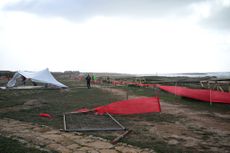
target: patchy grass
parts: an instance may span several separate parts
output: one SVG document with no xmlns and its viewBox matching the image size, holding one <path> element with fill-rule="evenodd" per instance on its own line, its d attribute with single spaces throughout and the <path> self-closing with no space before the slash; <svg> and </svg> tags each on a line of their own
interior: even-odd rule
<svg viewBox="0 0 230 153">
<path fill-rule="evenodd" d="M 181 120 L 181 117 L 177 117 L 177 116 L 171 114 L 161 113 L 155 113 L 151 115 L 147 114 L 143 114 L 140 118 L 140 120 L 144 120 L 154 122 L 154 123 L 158 122 L 162 122 L 175 123 L 177 121 Z"/>
<path fill-rule="evenodd" d="M 24 121 L 42 124 L 53 126 L 57 128 L 61 128 L 63 126 L 62 121 L 62 115 L 64 112 L 68 112 L 85 107 L 88 108 L 92 108 L 103 105 L 120 99 L 118 97 L 108 93 L 103 93 L 100 89 L 94 88 L 90 89 L 82 88 L 77 89 L 71 89 L 70 91 L 54 90 L 26 90 L 0 91 L 7 95 L 4 99 L 0 101 L 1 107 L 10 107 L 24 104 L 27 100 L 35 99 L 39 101 L 43 104 L 42 107 L 33 108 L 33 109 L 17 111 L 13 113 L 12 112 L 0 113 L 2 117 L 6 117 Z M 48 113 L 52 115 L 53 119 L 42 118 L 38 116 L 41 113 Z"/>
<path fill-rule="evenodd" d="M 0 137 L 0 153 L 48 153 L 47 151 L 43 151 L 32 147 L 26 147 L 26 145 L 21 142 L 17 141 L 19 140 L 13 140 L 15 139 L 8 138 L 1 136 Z"/>
<path fill-rule="evenodd" d="M 149 125 L 143 124 L 143 121 L 140 123 L 136 117 L 127 118 L 125 117 L 121 118 L 116 117 L 121 123 L 133 131 L 120 141 L 122 142 L 143 148 L 148 148 L 153 149 L 158 153 L 169 153 L 167 152 L 174 153 L 181 153 L 179 152 L 193 153 L 198 152 L 193 149 L 188 149 L 183 147 L 179 145 L 170 145 L 162 138 L 160 138 L 148 130 L 154 127 L 154 121 L 150 123 L 152 123 L 152 125 Z M 112 133 L 110 132 L 103 132 L 97 133 L 93 132 L 95 133 L 90 133 L 90 134 L 101 137 L 111 140 L 115 139 L 121 132 Z"/>
<path fill-rule="evenodd" d="M 114 101 L 123 100 L 124 97 L 115 95 L 106 91 L 95 88 L 90 89 L 84 88 L 79 88 L 80 85 L 82 87 L 86 84 L 70 80 L 63 80 L 62 82 L 70 87 L 70 91 L 60 90 L 41 89 L 31 90 L 0 90 L 1 97 L 0 98 L 0 108 L 4 108 L 22 105 L 33 98 L 42 103 L 42 106 L 26 110 L 20 110 L 20 111 L 0 113 L 0 118 L 6 117 L 28 122 L 51 126 L 58 129 L 63 128 L 63 120 L 62 115 L 64 112 L 68 112 L 85 107 L 88 108 L 92 108 L 110 103 Z M 157 137 L 149 131 L 155 124 L 166 123 L 172 124 L 176 122 L 180 122 L 181 117 L 169 114 L 161 113 L 151 113 L 147 114 L 137 115 L 114 116 L 119 121 L 126 127 L 133 130 L 129 135 L 121 141 L 144 148 L 150 148 L 155 150 L 159 153 L 164 153 L 169 152 L 173 153 L 184 152 L 200 152 L 195 150 L 195 148 L 184 148 L 180 145 L 169 145 L 165 139 Z M 129 95 L 146 96 L 155 96 L 159 95 L 162 100 L 169 103 L 180 103 L 193 109 L 194 110 L 205 110 L 217 112 L 220 111 L 229 111 L 229 105 L 214 104 L 211 106 L 207 103 L 179 97 L 153 88 L 132 87 L 113 87 L 116 88 L 128 90 Z M 86 134 L 91 134 L 111 140 L 118 136 L 120 132 L 90 132 Z M 54 117 L 51 119 L 39 117 L 39 113 L 48 113 Z M 208 136 L 212 133 L 203 133 L 203 140 L 209 139 Z"/>
</svg>

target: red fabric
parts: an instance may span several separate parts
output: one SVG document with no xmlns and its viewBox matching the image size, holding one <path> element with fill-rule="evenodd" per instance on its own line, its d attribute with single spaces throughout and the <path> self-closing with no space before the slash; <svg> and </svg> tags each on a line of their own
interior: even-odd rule
<svg viewBox="0 0 230 153">
<path fill-rule="evenodd" d="M 44 113 L 40 113 L 39 116 L 42 117 L 52 118 L 53 117 L 49 114 Z"/>
<path fill-rule="evenodd" d="M 222 92 L 213 90 L 199 89 L 192 89 L 184 87 L 174 86 L 164 86 L 158 85 L 159 88 L 166 91 L 174 94 L 180 96 L 191 98 L 203 101 L 210 102 L 222 103 L 226 103 L 230 104 L 230 93 L 226 92 Z"/>
<path fill-rule="evenodd" d="M 132 114 L 140 114 L 154 112 L 160 112 L 161 110 L 159 99 L 158 97 L 153 97 L 149 98 L 140 98 L 127 100 L 115 102 L 112 103 L 107 105 L 98 107 L 94 109 L 98 114 L 110 113 L 111 114 L 121 114 L 125 115 Z"/>
</svg>

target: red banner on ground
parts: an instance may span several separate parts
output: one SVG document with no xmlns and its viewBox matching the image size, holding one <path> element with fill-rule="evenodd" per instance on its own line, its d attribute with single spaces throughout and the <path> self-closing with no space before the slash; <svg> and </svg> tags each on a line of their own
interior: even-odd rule
<svg viewBox="0 0 230 153">
<path fill-rule="evenodd" d="M 39 116 L 42 117 L 50 118 L 51 120 L 52 116 L 50 114 L 44 113 L 40 113 Z"/>
<path fill-rule="evenodd" d="M 158 97 L 152 97 L 150 98 L 142 98 L 132 99 L 115 102 L 112 103 L 107 105 L 98 107 L 94 109 L 98 114 L 103 114 L 107 113 L 114 114 L 121 114 L 125 115 L 132 114 L 139 114 L 155 112 L 160 112 L 161 110 L 159 99 Z"/>
<path fill-rule="evenodd" d="M 164 86 L 158 85 L 159 88 L 163 90 L 174 94 L 180 96 L 191 98 L 203 101 L 210 102 L 222 103 L 226 103 L 230 104 L 230 93 L 226 92 L 222 92 L 213 90 L 201 89 L 193 89 L 184 87 L 172 86 Z"/>
</svg>

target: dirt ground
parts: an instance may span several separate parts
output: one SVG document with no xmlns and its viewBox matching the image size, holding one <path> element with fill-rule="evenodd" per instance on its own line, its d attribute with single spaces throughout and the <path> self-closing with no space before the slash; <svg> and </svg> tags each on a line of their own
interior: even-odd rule
<svg viewBox="0 0 230 153">
<path fill-rule="evenodd" d="M 120 143 L 113 145 L 108 141 L 104 139 L 97 137 L 81 134 L 83 133 L 68 133 L 57 130 L 46 126 L 36 125 L 11 119 L 4 118 L 6 119 L 0 119 L 0 125 L 1 123 L 0 131 L 0 135 L 18 140 L 24 144 L 31 147 L 35 147 L 41 150 L 45 150 L 49 152 L 51 151 L 55 151 L 63 153 L 150 153 L 154 153 L 154 151 L 147 149 L 141 149 L 137 147 Z"/>
<path fill-rule="evenodd" d="M 165 141 L 168 145 L 174 145 L 194 149 L 200 152 L 209 152 L 226 153 L 230 152 L 230 111 L 226 113 L 216 113 L 200 110 L 195 110 L 185 105 L 177 103 L 174 104 L 165 102 L 161 100 L 161 104 L 162 114 L 169 114 L 181 119 L 179 121 L 154 123 L 146 121 L 139 123 L 146 125 L 146 129 L 158 139 Z M 66 133 L 47 127 L 43 127 L 10 119 L 0 119 L 0 135 L 14 138 L 25 141 L 32 145 L 39 146 L 48 150 L 55 150 L 61 152 L 78 152 L 113 153 L 135 153 L 154 152 L 153 150 L 143 149 L 133 146 L 127 145 L 120 143 L 113 145 L 109 142 L 105 140 L 91 136 L 84 135 L 80 133 Z M 40 107 L 43 103 L 33 100 L 26 102 L 23 106 L 19 106 L 6 110 L 0 110 L 1 111 L 16 111 L 20 109 L 29 109 L 32 107 Z M 126 96 L 125 90 L 117 89 L 108 89 L 103 88 L 103 90 L 122 96 Z M 135 95 L 129 95 L 129 98 L 135 98 Z"/>
<path fill-rule="evenodd" d="M 212 114 L 208 112 L 198 111 L 194 111 L 182 105 L 174 105 L 166 103 L 161 100 L 162 113 L 171 114 L 183 118 L 183 121 L 178 122 L 174 123 L 169 123 L 156 125 L 150 129 L 151 132 L 163 138 L 170 144 L 176 145 L 180 145 L 186 147 L 196 148 L 196 150 L 209 152 L 230 152 L 230 143 L 229 145 L 230 139 L 230 114 L 222 114 L 216 113 Z"/>
<path fill-rule="evenodd" d="M 200 111 L 192 109 L 185 105 L 177 103 L 173 104 L 165 102 L 161 100 L 160 102 L 161 106 L 162 114 L 169 114 L 175 117 L 180 118 L 180 120 L 173 123 L 166 122 L 154 124 L 149 122 L 141 122 L 141 124 L 146 124 L 146 128 L 149 129 L 149 132 L 157 137 L 157 138 L 162 139 L 167 143 L 171 145 L 175 145 L 184 147 L 189 148 L 193 148 L 200 152 L 209 152 L 226 153 L 230 153 L 230 111 L 226 113 L 208 112 L 209 111 L 200 110 Z M 125 95 L 126 91 L 117 89 L 103 89 L 112 92 L 119 95 Z M 130 95 L 129 98 L 135 98 L 135 95 Z"/>
</svg>

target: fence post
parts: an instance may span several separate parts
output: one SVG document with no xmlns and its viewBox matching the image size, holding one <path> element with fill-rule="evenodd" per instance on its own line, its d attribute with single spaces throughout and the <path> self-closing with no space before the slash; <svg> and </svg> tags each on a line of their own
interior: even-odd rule
<svg viewBox="0 0 230 153">
<path fill-rule="evenodd" d="M 208 84 L 209 88 L 209 103 L 211 107 L 212 105 L 212 93 L 211 86 L 212 85 Z"/>
<path fill-rule="evenodd" d="M 128 100 L 128 86 L 126 89 L 126 100 Z"/>
<path fill-rule="evenodd" d="M 177 88 L 177 81 L 175 84 L 175 91 L 174 95 L 177 96 L 177 91 L 176 86 Z"/>
</svg>

